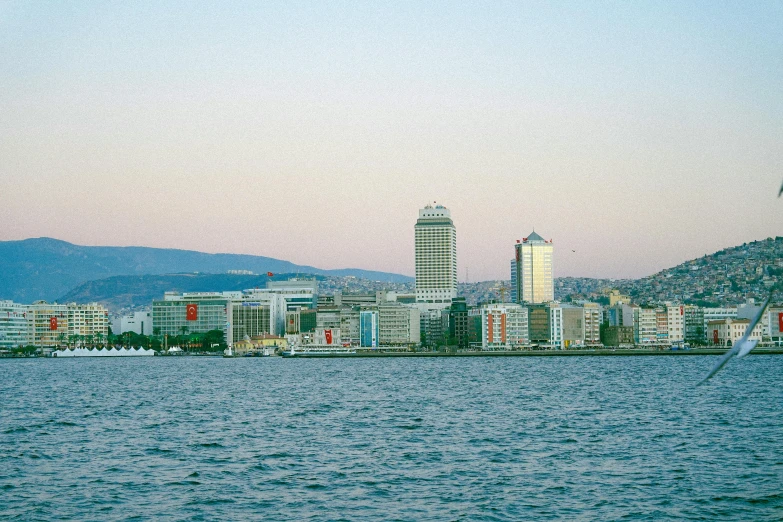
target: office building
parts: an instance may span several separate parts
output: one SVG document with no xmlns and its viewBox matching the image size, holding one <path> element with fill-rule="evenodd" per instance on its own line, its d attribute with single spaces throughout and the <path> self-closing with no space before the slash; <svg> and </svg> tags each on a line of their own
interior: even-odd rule
<svg viewBox="0 0 783 522">
<path fill-rule="evenodd" d="M 26 316 L 27 306 L 6 300 L 0 301 L 0 349 L 6 349 L 16 348 L 27 344 L 27 332 L 28 328 Z"/>
<path fill-rule="evenodd" d="M 67 304 L 48 303 L 44 301 L 40 301 L 28 306 L 26 311 L 27 329 L 27 344 L 43 348 L 49 348 L 71 346 L 97 345 L 104 344 L 108 339 L 109 322 L 107 309 L 98 303 L 82 304 L 71 303 Z"/>
<path fill-rule="evenodd" d="M 518 303 L 530 303 L 535 304 L 548 302 L 554 300 L 553 253 L 553 242 L 545 240 L 534 231 L 529 236 L 517 241 L 515 248 L 515 266 L 516 273 L 515 277 L 516 285 L 515 295 Z"/>
<path fill-rule="evenodd" d="M 381 346 L 406 346 L 419 344 L 420 340 L 420 313 L 418 309 L 413 306 L 405 305 L 398 303 L 388 302 L 378 305 L 378 341 Z"/>
<path fill-rule="evenodd" d="M 457 282 L 456 232 L 449 209 L 440 205 L 434 206 L 428 205 L 419 211 L 419 216 L 415 226 L 415 250 L 416 302 L 424 305 L 421 309 L 446 309 L 456 296 Z"/>
<path fill-rule="evenodd" d="M 140 335 L 148 336 L 153 335 L 152 324 L 152 312 L 149 310 L 135 312 L 118 317 L 112 322 L 112 334 L 117 335 L 129 332 L 133 332 Z"/>
<path fill-rule="evenodd" d="M 377 348 L 379 344 L 379 315 L 377 311 L 371 310 L 364 310 L 360 312 L 360 346 L 362 347 Z"/>
<path fill-rule="evenodd" d="M 510 350 L 523 348 L 529 346 L 528 329 L 528 309 L 519 305 L 510 303 L 484 305 L 480 308 L 481 320 L 481 350 Z"/>
</svg>

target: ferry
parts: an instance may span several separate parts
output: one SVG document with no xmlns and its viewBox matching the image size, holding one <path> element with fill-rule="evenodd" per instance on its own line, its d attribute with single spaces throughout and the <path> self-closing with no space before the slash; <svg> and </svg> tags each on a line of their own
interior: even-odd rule
<svg viewBox="0 0 783 522">
<path fill-rule="evenodd" d="M 307 345 L 296 347 L 292 346 L 290 350 L 283 351 L 281 355 L 285 357 L 308 356 L 306 357 L 321 356 L 325 356 L 351 354 L 356 354 L 356 349 L 355 348 L 330 345 Z"/>
</svg>

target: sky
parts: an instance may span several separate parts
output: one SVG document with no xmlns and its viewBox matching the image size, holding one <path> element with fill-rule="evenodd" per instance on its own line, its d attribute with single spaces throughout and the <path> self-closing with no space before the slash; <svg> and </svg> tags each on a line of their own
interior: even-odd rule
<svg viewBox="0 0 783 522">
<path fill-rule="evenodd" d="M 360 268 L 414 275 L 414 226 L 419 208 L 434 201 L 449 208 L 456 228 L 459 280 L 507 279 L 515 241 L 533 230 L 554 242 L 554 275 L 616 278 L 641 277 L 721 249 L 783 234 L 783 198 L 776 198 L 783 179 L 783 3 L 779 2 L 311 2 L 45 2 L 0 0 L 0 241 L 48 236 L 83 245 L 140 246 L 261 255 L 324 268 Z"/>
</svg>

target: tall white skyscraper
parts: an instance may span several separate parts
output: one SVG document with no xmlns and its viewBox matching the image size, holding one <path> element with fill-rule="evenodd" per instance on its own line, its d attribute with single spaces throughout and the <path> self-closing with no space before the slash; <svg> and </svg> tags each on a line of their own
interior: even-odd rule
<svg viewBox="0 0 783 522">
<path fill-rule="evenodd" d="M 552 266 L 553 250 L 553 242 L 545 240 L 533 231 L 528 237 L 524 238 L 515 245 L 515 259 L 512 266 L 516 271 L 516 298 L 518 303 L 542 303 L 554 300 L 554 282 Z"/>
<path fill-rule="evenodd" d="M 450 216 L 450 210 L 440 205 L 434 206 L 428 205 L 419 211 L 419 217 L 415 226 L 415 244 L 416 298 L 417 302 L 427 304 L 426 308 L 444 308 L 450 305 L 452 299 L 456 297 L 457 291 L 456 231 Z"/>
</svg>

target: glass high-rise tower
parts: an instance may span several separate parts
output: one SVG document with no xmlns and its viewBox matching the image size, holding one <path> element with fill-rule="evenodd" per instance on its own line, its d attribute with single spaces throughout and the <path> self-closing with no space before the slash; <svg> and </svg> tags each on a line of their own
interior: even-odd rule
<svg viewBox="0 0 783 522">
<path fill-rule="evenodd" d="M 515 295 L 517 303 L 543 303 L 554 300 L 554 282 L 552 265 L 553 251 L 553 242 L 545 240 L 534 231 L 528 237 L 524 238 L 515 245 L 515 259 L 512 266 L 515 271 L 516 289 Z"/>
</svg>

